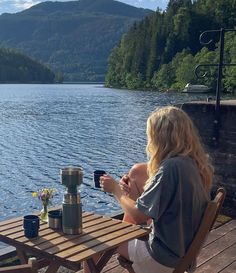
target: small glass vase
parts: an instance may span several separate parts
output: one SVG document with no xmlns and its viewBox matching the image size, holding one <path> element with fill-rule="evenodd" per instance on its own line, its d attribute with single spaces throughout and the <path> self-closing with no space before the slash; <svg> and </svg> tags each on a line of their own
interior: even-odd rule
<svg viewBox="0 0 236 273">
<path fill-rule="evenodd" d="M 43 204 L 43 208 L 40 213 L 40 219 L 44 222 L 48 222 L 48 205 L 47 204 Z"/>
</svg>

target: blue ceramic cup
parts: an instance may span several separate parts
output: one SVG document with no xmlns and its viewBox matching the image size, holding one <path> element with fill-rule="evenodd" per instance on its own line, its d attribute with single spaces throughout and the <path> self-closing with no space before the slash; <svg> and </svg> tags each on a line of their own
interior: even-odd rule
<svg viewBox="0 0 236 273">
<path fill-rule="evenodd" d="M 28 238 L 33 238 L 38 236 L 39 224 L 39 217 L 35 215 L 27 215 L 23 217 L 23 221 L 24 235 Z"/>
<path fill-rule="evenodd" d="M 100 177 L 104 175 L 105 174 L 107 173 L 103 170 L 95 170 L 93 174 L 93 178 L 94 184 L 96 188 L 100 188 Z"/>
</svg>

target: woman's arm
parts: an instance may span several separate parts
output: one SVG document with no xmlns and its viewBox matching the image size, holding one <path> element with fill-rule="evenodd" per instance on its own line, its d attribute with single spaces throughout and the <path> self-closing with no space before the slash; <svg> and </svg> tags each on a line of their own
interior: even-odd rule
<svg viewBox="0 0 236 273">
<path fill-rule="evenodd" d="M 124 212 L 128 214 L 132 217 L 135 222 L 141 223 L 145 223 L 149 218 L 148 216 L 141 211 L 136 207 L 136 202 L 123 193 L 121 189 L 119 184 L 110 176 L 109 175 L 106 175 L 102 176 L 100 184 L 103 190 L 106 192 L 112 193 L 117 200 L 120 204 Z"/>
</svg>

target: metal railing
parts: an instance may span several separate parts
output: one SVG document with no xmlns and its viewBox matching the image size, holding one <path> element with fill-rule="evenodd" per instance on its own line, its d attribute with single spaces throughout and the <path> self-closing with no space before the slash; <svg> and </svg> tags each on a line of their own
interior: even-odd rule
<svg viewBox="0 0 236 273">
<path fill-rule="evenodd" d="M 214 66 L 218 68 L 217 78 L 216 93 L 215 111 L 214 120 L 214 130 L 212 140 L 213 145 L 216 147 L 218 146 L 219 142 L 220 119 L 220 101 L 222 82 L 222 74 L 223 67 L 228 66 L 236 66 L 236 64 L 230 63 L 224 63 L 224 48 L 225 32 L 236 32 L 236 29 L 226 29 L 222 28 L 218 30 L 209 30 L 202 32 L 199 38 L 200 43 L 203 45 L 208 45 L 212 43 L 213 39 L 208 40 L 204 42 L 204 36 L 205 36 L 210 33 L 219 33 L 219 62 L 216 64 L 200 64 L 196 66 L 195 71 L 195 75 L 199 78 L 203 78 L 207 76 L 207 72 L 206 72 L 202 75 L 199 74 L 200 68 L 203 67 L 210 67 Z"/>
</svg>

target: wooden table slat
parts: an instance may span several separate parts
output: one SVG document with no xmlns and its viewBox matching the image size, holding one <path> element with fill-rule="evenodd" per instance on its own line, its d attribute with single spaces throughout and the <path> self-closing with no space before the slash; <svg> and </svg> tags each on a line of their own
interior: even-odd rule
<svg viewBox="0 0 236 273">
<path fill-rule="evenodd" d="M 18 221 L 17 221 L 5 226 L 2 226 L 0 229 L 0 233 L 6 235 L 10 234 L 14 232 L 17 232 L 17 230 L 19 231 L 23 229 L 23 221 L 22 219 Z M 43 222 L 43 224 L 41 221 L 40 225 L 45 225 L 47 224 Z"/>
<path fill-rule="evenodd" d="M 97 246 L 101 244 L 105 244 L 112 239 L 114 239 L 114 240 L 121 237 L 124 238 L 124 236 L 128 236 L 132 238 L 133 238 L 134 232 L 135 232 L 140 229 L 137 228 L 135 227 L 131 229 L 124 228 L 126 229 L 113 230 L 115 231 L 113 233 L 112 231 L 112 236 L 111 238 L 110 233 L 99 236 L 99 240 L 98 240 L 95 238 L 91 240 L 89 240 L 83 244 L 80 244 L 76 246 L 72 247 L 71 247 L 67 250 L 57 253 L 57 256 L 67 258 L 71 256 L 78 255 L 78 253 L 80 253 L 88 249 L 88 248 L 92 248 L 95 249 L 96 247 Z M 144 232 L 142 229 L 142 233 L 144 233 Z"/>
<path fill-rule="evenodd" d="M 23 230 L 17 233 L 8 235 L 8 237 L 9 239 L 16 240 L 23 243 L 29 241 L 37 240 L 37 238 L 50 234 L 54 233 L 58 235 L 59 236 L 61 236 L 61 233 L 55 230 L 48 228 L 48 227 L 46 224 L 43 229 L 42 227 L 39 231 L 39 236 L 35 238 L 30 239 L 24 236 L 24 232 Z M 1 237 L 1 233 L 0 235 Z"/>
<path fill-rule="evenodd" d="M 23 222 L 22 221 L 18 222 L 17 220 L 17 226 L 14 228 L 13 228 L 9 227 L 8 229 L 1 231 L 0 230 L 0 235 L 9 236 L 9 238 L 14 239 L 20 238 L 20 237 L 24 237 L 23 239 L 21 239 L 21 242 L 24 242 L 28 240 L 24 235 L 23 229 L 22 224 L 23 226 Z M 104 222 L 105 221 L 107 220 L 102 216 L 98 215 L 94 215 L 90 213 L 91 214 L 87 214 L 83 219 L 83 225 L 86 226 L 90 226 L 95 225 L 97 224 L 96 220 L 99 219 L 104 218 Z M 48 224 L 44 222 L 41 222 L 40 225 L 39 236 L 40 236 L 54 232 L 54 230 L 48 228 Z M 46 229 L 46 234 L 45 232 Z M 14 227 L 14 223 L 13 226 Z"/>
<path fill-rule="evenodd" d="M 13 218 L 5 220 L 6 221 L 1 221 L 0 224 L 0 231 L 11 228 L 13 225 L 13 227 L 18 226 L 17 222 L 20 222 L 19 226 L 20 225 L 22 225 L 23 221 L 23 217 L 25 216 L 21 216 L 19 217 Z M 86 220 L 86 217 L 92 216 L 95 214 L 92 212 L 83 212 L 83 219 Z M 32 213 L 32 215 L 39 215 L 39 212 L 35 212 L 37 213 Z M 98 216 L 102 217 L 103 216 L 97 215 Z"/>
<path fill-rule="evenodd" d="M 16 240 L 23 243 L 28 241 L 35 240 L 33 239 L 30 240 L 24 236 L 24 232 L 21 223 L 21 225 L 16 228 L 8 229 L 10 230 L 0 232 L 0 239 L 2 235 L 3 236 L 8 236 L 9 239 Z M 55 233 L 57 232 L 49 228 L 48 227 L 47 223 L 41 222 L 39 233 L 39 236 L 47 235 L 51 233 Z M 92 219 L 93 220 L 95 220 L 103 218 L 104 217 L 98 216 L 94 216 L 90 214 L 87 214 L 83 219 L 84 225 L 92 225 L 93 223 Z M 57 235 L 60 236 L 63 234 L 61 233 Z M 105 219 L 104 221 L 106 221 Z"/>
<path fill-rule="evenodd" d="M 2 236 L 6 236 L 11 239 L 15 240 L 17 239 L 18 241 L 21 237 L 22 239 L 22 241 L 28 241 L 29 239 L 24 236 L 24 232 L 23 227 L 22 227 L 17 230 L 16 230 L 12 233 L 10 229 L 8 232 L 0 232 L 0 237 Z M 48 227 L 46 223 L 44 223 L 40 226 L 39 233 L 42 232 L 40 233 L 48 232 L 48 231 L 52 232 L 52 230 L 50 229 L 48 229 Z"/>
<path fill-rule="evenodd" d="M 18 238 L 17 240 L 19 243 L 23 243 L 28 245 L 29 246 L 34 246 L 40 244 L 41 244 L 48 241 L 48 239 L 46 238 L 54 239 L 62 237 L 64 234 L 62 232 L 58 232 L 48 228 L 49 229 L 45 230 L 44 235 L 40 235 L 36 238 L 29 239 L 25 237 Z"/>
<path fill-rule="evenodd" d="M 82 222 L 83 224 L 87 223 L 87 224 L 96 220 L 99 219 L 103 218 L 103 216 L 99 215 L 90 215 L 86 217 L 84 217 L 82 218 Z"/>
<path fill-rule="evenodd" d="M 8 226 L 12 224 L 13 223 L 15 223 L 19 221 L 22 221 L 22 217 L 18 217 L 16 218 L 10 219 L 3 221 L 0 222 L 0 231 L 2 227 L 5 228 L 5 226 Z"/>
<path fill-rule="evenodd" d="M 20 235 L 23 231 L 23 222 L 21 222 L 21 225 L 14 227 L 16 228 L 10 228 L 10 226 L 8 230 L 0 231 L 0 234 L 5 236 L 9 236 L 11 235 L 16 238 L 17 238 L 17 233 L 20 233 Z M 42 229 L 42 230 L 47 228 L 47 223 L 43 223 L 40 225 L 40 229 Z"/>
<path fill-rule="evenodd" d="M 84 235 L 71 240 L 57 246 L 54 246 L 50 248 L 46 249 L 46 252 L 53 254 L 60 252 L 62 252 L 70 248 L 73 253 L 73 248 L 76 247 L 76 248 L 81 246 L 83 248 L 84 243 L 85 245 L 88 244 L 89 241 L 93 241 L 93 244 L 97 242 L 98 238 L 100 239 L 101 236 L 105 236 L 109 234 L 114 231 L 119 231 L 122 229 L 124 229 L 124 227 L 121 222 L 116 224 L 117 225 L 113 225 L 98 231 L 94 231 L 93 233 L 87 233 L 89 234 L 84 233 Z"/>
<path fill-rule="evenodd" d="M 60 236 L 54 236 L 53 238 L 52 234 L 50 237 L 46 236 L 37 240 L 37 244 L 34 245 L 36 245 L 41 249 L 45 250 L 46 249 L 52 247 L 52 245 L 56 246 L 67 241 L 71 240 L 71 237 L 63 235 L 61 232 Z M 110 226 L 114 226 L 114 222 L 113 221 L 108 219 L 107 221 L 85 229 L 83 229 L 83 234 L 79 235 L 73 239 L 74 241 L 77 237 L 81 241 L 82 241 L 82 237 L 86 235 L 87 233 L 91 233 L 105 228 Z"/>
<path fill-rule="evenodd" d="M 50 242 L 51 248 L 53 243 L 54 246 L 54 241 L 59 243 L 60 242 L 64 242 L 70 240 L 71 240 L 71 235 L 67 235 L 60 231 L 53 230 L 49 228 L 44 233 L 45 234 L 39 233 L 39 236 L 30 240 L 25 237 L 20 238 L 16 241 L 27 243 L 27 245 L 32 246 L 39 246 L 40 244 L 40 249 L 44 249 L 44 245 L 42 244 L 48 244 L 50 240 Z M 83 235 L 81 234 L 79 235 L 73 235 L 74 240 L 77 238 L 79 238 Z M 92 226 L 91 229 L 92 227 L 95 231 L 96 228 Z M 47 248 L 46 246 L 45 248 Z"/>
<path fill-rule="evenodd" d="M 19 242 L 26 243 L 27 241 L 27 245 L 32 245 L 30 246 L 37 245 L 44 243 L 49 241 L 48 240 L 56 239 L 60 238 L 64 241 L 65 241 L 67 237 L 67 241 L 68 240 L 71 238 L 69 234 L 68 236 L 61 231 L 59 230 L 54 230 L 47 227 L 47 228 L 42 231 L 42 230 L 39 231 L 39 235 L 37 238 L 29 240 L 29 239 L 24 236 L 18 237 L 13 237 Z M 93 222 L 92 223 L 91 218 L 89 222 L 86 222 L 82 225 L 84 226 L 83 230 L 86 230 L 86 228 L 96 228 L 97 224 L 97 218 L 93 218 L 95 222 Z M 110 219 L 101 219 L 101 216 L 99 219 L 103 221 L 102 223 L 106 223 L 107 222 L 112 220 Z M 37 241 L 37 244 L 35 244 L 35 241 Z M 95 224 L 96 222 L 96 225 L 93 224 Z M 77 235 L 80 236 L 82 235 Z"/>
<path fill-rule="evenodd" d="M 21 228 L 23 223 L 22 219 L 18 219 L 20 220 L 4 225 L 1 225 L 0 228 L 0 232 L 2 232 L 6 230 L 8 230 L 13 227 L 21 226 Z"/>
<path fill-rule="evenodd" d="M 101 243 L 101 244 L 95 246 L 95 248 L 89 248 L 78 255 L 79 254 L 66 258 L 70 261 L 82 261 L 88 258 L 93 256 L 94 254 L 102 252 L 106 250 L 106 251 L 113 248 L 117 246 L 121 243 L 125 243 L 123 242 L 128 241 L 132 238 L 137 238 L 145 235 L 148 232 L 144 233 L 144 231 L 139 229 L 140 230 L 134 231 L 131 233 L 127 233 L 127 232 L 122 236 L 120 236 L 116 238 L 110 238 L 110 241 L 106 241 L 105 245 Z"/>
</svg>

